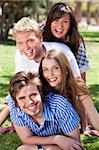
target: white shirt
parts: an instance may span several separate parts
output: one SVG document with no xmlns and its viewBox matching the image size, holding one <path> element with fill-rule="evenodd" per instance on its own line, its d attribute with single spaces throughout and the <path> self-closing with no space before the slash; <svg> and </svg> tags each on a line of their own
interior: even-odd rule
<svg viewBox="0 0 99 150">
<path fill-rule="evenodd" d="M 54 42 L 44 42 L 42 43 L 46 50 L 47 51 L 54 49 L 62 51 L 66 56 L 73 72 L 73 73 L 76 77 L 81 76 L 80 73 L 77 62 L 75 58 L 75 57 L 71 51 L 69 47 L 62 43 Z M 26 56 L 20 54 L 19 50 L 16 51 L 15 60 L 16 68 L 16 72 L 23 71 L 25 71 L 38 72 L 39 64 L 40 63 L 38 63 L 33 60 L 28 60 L 26 57 Z"/>
</svg>

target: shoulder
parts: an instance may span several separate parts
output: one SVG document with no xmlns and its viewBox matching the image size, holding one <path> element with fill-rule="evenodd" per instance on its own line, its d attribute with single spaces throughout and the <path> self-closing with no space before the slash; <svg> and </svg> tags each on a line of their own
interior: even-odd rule
<svg viewBox="0 0 99 150">
<path fill-rule="evenodd" d="M 52 93 L 49 93 L 45 98 L 47 102 L 48 102 L 50 107 L 52 108 L 59 109 L 64 109 L 68 107 L 70 105 L 71 105 L 68 101 L 67 99 L 60 95 Z"/>
<path fill-rule="evenodd" d="M 79 120 L 79 115 L 78 117 L 77 113 L 71 104 L 67 99 L 60 95 L 52 93 L 50 93 L 47 95 L 47 99 L 45 100 L 47 100 L 47 104 L 53 112 L 56 117 L 58 117 L 58 119 L 64 119 L 66 121 L 68 117 L 72 116 L 70 117 L 72 118 L 77 118 L 78 122 Z"/>
<path fill-rule="evenodd" d="M 54 48 L 55 50 L 55 48 L 60 50 L 64 51 L 64 49 L 70 51 L 71 51 L 69 47 L 65 44 L 57 42 L 43 42 L 43 43 L 45 47 L 48 46 L 49 46 L 49 50 L 50 49 Z"/>
</svg>

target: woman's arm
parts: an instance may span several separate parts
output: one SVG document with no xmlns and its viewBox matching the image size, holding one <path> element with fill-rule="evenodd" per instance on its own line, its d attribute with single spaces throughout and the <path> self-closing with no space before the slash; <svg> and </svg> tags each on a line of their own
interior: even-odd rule
<svg viewBox="0 0 99 150">
<path fill-rule="evenodd" d="M 82 95 L 81 97 L 80 95 L 80 100 L 81 100 L 84 107 L 88 115 L 89 120 L 91 124 L 94 128 L 95 129 L 99 131 L 99 113 L 97 111 L 91 98 L 89 95 Z"/>
<path fill-rule="evenodd" d="M 95 129 L 99 131 L 99 114 L 96 109 L 93 102 L 89 91 L 86 85 L 85 86 L 85 82 L 80 78 L 76 78 L 78 86 L 78 100 L 80 100 L 84 107 L 88 115 L 89 120 L 91 124 L 94 128 Z"/>
</svg>

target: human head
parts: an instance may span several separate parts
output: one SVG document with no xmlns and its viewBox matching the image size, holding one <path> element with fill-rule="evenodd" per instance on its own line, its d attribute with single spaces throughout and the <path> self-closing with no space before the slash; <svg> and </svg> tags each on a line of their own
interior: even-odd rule
<svg viewBox="0 0 99 150">
<path fill-rule="evenodd" d="M 34 74 L 30 72 L 27 73 L 23 71 L 16 73 L 11 79 L 9 85 L 9 91 L 11 96 L 15 102 L 16 106 L 18 105 L 17 98 L 16 99 L 17 95 L 18 94 L 19 94 L 22 88 L 23 88 L 29 85 L 33 85 L 33 86 L 37 87 L 38 90 L 42 97 L 42 85 L 39 78 L 37 74 Z M 43 100 L 43 97 L 42 98 Z"/>
<path fill-rule="evenodd" d="M 16 45 L 18 48 L 21 54 L 26 56 L 29 59 L 34 59 L 39 55 L 41 46 L 42 36 L 38 25 L 36 21 L 35 20 L 28 17 L 24 17 L 18 21 L 15 25 L 14 27 L 14 31 L 13 32 L 16 43 Z"/>
<path fill-rule="evenodd" d="M 62 78 L 60 89 L 59 88 L 58 93 L 62 95 L 71 100 L 75 100 L 73 99 L 75 98 L 77 93 L 76 92 L 76 82 L 72 72 L 70 66 L 66 57 L 64 53 L 58 50 L 53 49 L 53 50 L 48 51 L 42 59 L 40 64 L 39 71 L 40 78 L 42 82 L 43 86 L 43 88 L 45 91 L 46 92 L 48 88 L 48 92 L 49 90 L 49 86 L 50 82 L 49 84 L 47 79 L 47 82 L 46 79 L 44 75 L 44 66 L 43 61 L 46 60 L 48 60 L 45 62 L 49 63 L 49 60 L 53 60 L 56 61 L 59 66 L 61 70 L 61 76 L 62 74 L 61 80 Z M 48 67 L 47 69 L 49 69 Z"/>
<path fill-rule="evenodd" d="M 55 3 L 52 7 L 48 15 L 46 23 L 44 29 L 43 33 L 43 37 L 44 41 L 56 41 L 66 43 L 68 44 L 68 42 L 71 49 L 75 56 L 76 56 L 76 53 L 77 55 L 79 45 L 80 39 L 81 38 L 79 32 L 78 33 L 78 28 L 77 23 L 75 18 L 74 13 L 68 4 L 66 3 L 58 2 L 60 3 Z M 68 17 L 69 20 L 67 21 L 71 23 L 69 23 L 70 25 L 70 27 L 68 27 L 68 30 L 63 37 L 58 38 L 54 35 L 53 34 L 51 29 L 51 25 L 56 19 L 56 21 L 60 19 L 66 15 L 68 15 L 69 19 Z"/>
</svg>

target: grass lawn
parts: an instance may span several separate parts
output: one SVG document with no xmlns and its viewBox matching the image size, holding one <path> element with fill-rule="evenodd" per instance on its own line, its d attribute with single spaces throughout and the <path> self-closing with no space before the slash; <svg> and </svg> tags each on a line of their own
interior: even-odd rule
<svg viewBox="0 0 99 150">
<path fill-rule="evenodd" d="M 99 39 L 97 35 L 99 35 L 99 33 L 97 33 L 87 32 L 87 34 L 84 30 L 82 33 L 85 39 L 87 38 L 86 46 L 87 48 L 87 53 L 89 57 L 92 67 L 91 69 L 87 71 L 87 84 L 91 91 L 92 97 L 93 95 L 93 100 L 95 104 L 98 111 L 99 113 L 99 66 L 98 68 L 99 62 Z M 15 46 L 13 43 L 7 42 L 6 41 L 6 45 L 4 41 L 4 43 L 0 43 L 0 52 L 1 50 L 0 59 L 0 109 L 2 108 L 2 104 L 6 95 L 8 94 L 8 85 L 10 77 L 14 74 L 14 62 Z M 20 140 L 19 139 L 16 134 L 17 133 L 14 133 L 10 135 L 6 134 L 0 136 L 0 150 L 14 150 L 18 147 L 17 146 L 21 144 Z M 83 135 L 81 135 L 81 138 L 83 143 L 87 150 L 99 150 L 99 138 L 97 137 L 86 137 Z M 3 126 L 9 124 L 9 121 L 6 121 Z M 91 34 L 95 36 L 95 38 L 93 38 L 93 36 L 90 39 Z"/>
</svg>

